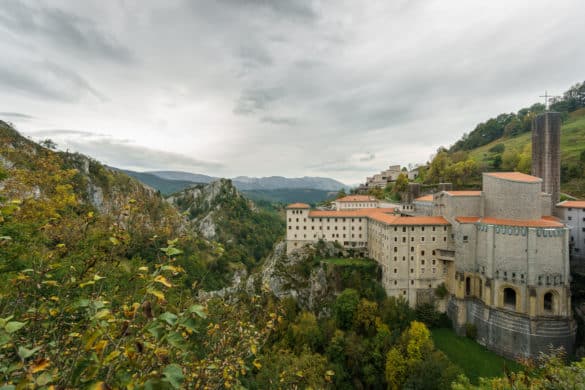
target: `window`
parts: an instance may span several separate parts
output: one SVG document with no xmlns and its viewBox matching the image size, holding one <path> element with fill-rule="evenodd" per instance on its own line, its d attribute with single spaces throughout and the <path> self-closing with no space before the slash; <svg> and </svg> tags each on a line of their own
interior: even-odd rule
<svg viewBox="0 0 585 390">
<path fill-rule="evenodd" d="M 411 237 L 411 242 L 415 241 L 414 240 L 414 237 Z"/>
<path fill-rule="evenodd" d="M 412 267 L 410 270 L 410 273 L 414 273 L 414 269 Z"/>
<path fill-rule="evenodd" d="M 403 227 L 403 230 L 401 231 L 406 232 L 406 227 Z"/>
<path fill-rule="evenodd" d="M 425 255 L 425 251 L 423 250 L 421 250 L 421 256 L 424 256 Z"/>
<path fill-rule="evenodd" d="M 397 247 L 394 247 L 394 252 L 397 252 Z"/>
<path fill-rule="evenodd" d="M 470 277 L 466 277 L 465 282 L 465 295 L 471 295 L 471 281 Z"/>
<path fill-rule="evenodd" d="M 426 237 L 421 237 L 421 241 L 424 242 L 425 238 Z"/>
<path fill-rule="evenodd" d="M 414 285 L 414 280 L 411 280 L 411 285 Z"/>
<path fill-rule="evenodd" d="M 292 226 L 289 225 L 288 228 L 290 230 L 292 230 Z"/>
<path fill-rule="evenodd" d="M 292 220 L 292 218 L 288 218 L 288 221 L 291 222 Z"/>
<path fill-rule="evenodd" d="M 402 237 L 402 242 L 406 242 L 406 237 Z"/>
<path fill-rule="evenodd" d="M 463 242 L 468 242 L 468 236 L 464 235 L 463 238 Z"/>
<path fill-rule="evenodd" d="M 395 267 L 394 269 L 394 273 L 396 274 L 397 273 L 397 269 Z"/>
<path fill-rule="evenodd" d="M 421 261 L 421 265 L 424 265 L 425 264 L 425 260 L 423 258 Z"/>
<path fill-rule="evenodd" d="M 570 216 L 568 216 L 568 220 L 571 221 L 572 219 L 572 217 Z"/>
<path fill-rule="evenodd" d="M 544 295 L 543 309 L 544 307 L 545 312 L 552 312 L 553 310 L 553 296 L 552 292 L 549 292 Z"/>
</svg>

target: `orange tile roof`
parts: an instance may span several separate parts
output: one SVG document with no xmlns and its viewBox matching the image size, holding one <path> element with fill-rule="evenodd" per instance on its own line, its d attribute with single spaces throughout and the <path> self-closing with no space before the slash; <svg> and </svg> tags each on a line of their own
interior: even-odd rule
<svg viewBox="0 0 585 390">
<path fill-rule="evenodd" d="M 455 219 L 460 223 L 466 224 L 467 223 L 476 223 L 481 218 L 479 217 L 471 216 L 469 217 L 456 217 Z"/>
<path fill-rule="evenodd" d="M 378 214 L 387 215 L 386 213 L 394 213 L 396 208 L 362 208 L 364 209 L 348 210 L 314 210 L 309 212 L 309 217 L 366 217 L 370 216 L 374 214 Z"/>
<path fill-rule="evenodd" d="M 487 224 L 498 225 L 512 226 L 527 227 L 564 227 L 564 225 L 556 220 L 552 217 L 546 216 L 540 219 L 536 220 L 520 220 L 504 219 L 488 217 L 480 218 L 482 217 L 463 217 L 459 216 L 461 217 L 456 217 L 456 220 L 461 223 L 474 223 L 478 222 Z"/>
<path fill-rule="evenodd" d="M 336 200 L 336 201 L 343 202 L 367 202 L 374 201 L 378 200 L 375 197 L 367 195 L 350 195 L 343 197 Z"/>
<path fill-rule="evenodd" d="M 561 219 L 555 216 L 542 216 L 542 219 L 558 222 L 561 222 Z"/>
<path fill-rule="evenodd" d="M 397 216 L 385 214 L 374 214 L 369 216 L 370 218 L 379 222 L 391 225 L 449 225 L 450 223 L 444 218 L 440 216 L 421 216 L 407 217 Z"/>
<path fill-rule="evenodd" d="M 433 194 L 428 194 L 430 195 L 425 195 L 415 199 L 414 201 L 423 202 L 432 202 L 433 200 Z"/>
<path fill-rule="evenodd" d="M 287 209 L 307 209 L 311 207 L 307 204 L 303 203 L 292 203 L 294 204 L 289 204 L 287 207 Z"/>
<path fill-rule="evenodd" d="M 473 190 L 475 191 L 444 191 L 447 193 L 452 196 L 479 196 L 481 195 L 481 191 L 477 190 L 478 191 Z"/>
<path fill-rule="evenodd" d="M 578 201 L 564 201 L 560 203 L 557 204 L 557 207 L 572 208 L 585 208 L 585 201 L 580 200 L 582 201 L 576 200 Z"/>
<path fill-rule="evenodd" d="M 515 181 L 519 182 L 532 183 L 542 182 L 542 179 L 534 176 L 529 175 L 519 172 L 492 172 L 483 174 L 493 177 L 506 180 Z"/>
</svg>

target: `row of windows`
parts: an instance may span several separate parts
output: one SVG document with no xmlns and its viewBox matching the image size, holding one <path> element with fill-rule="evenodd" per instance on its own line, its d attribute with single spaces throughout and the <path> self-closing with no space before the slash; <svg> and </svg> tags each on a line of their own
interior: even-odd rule
<svg viewBox="0 0 585 390">
<path fill-rule="evenodd" d="M 290 224 L 287 229 L 292 230 L 292 226 Z M 338 230 L 338 227 L 336 226 L 335 225 L 333 230 Z M 295 230 L 299 230 L 300 226 L 296 226 Z M 303 230 L 307 230 L 307 226 L 303 226 Z M 311 230 L 315 230 L 315 226 L 311 226 Z M 323 226 L 319 226 L 319 230 L 323 230 Z M 327 225 L 326 230 L 331 230 L 329 225 L 328 227 Z M 343 225 L 342 230 L 346 230 L 346 227 L 344 226 Z M 361 225 L 358 229 L 360 232 L 362 229 Z M 352 225 L 351 231 L 355 230 L 353 226 Z"/>
<path fill-rule="evenodd" d="M 341 236 L 338 234 L 331 234 L 331 237 L 334 238 L 338 238 Z M 351 238 L 356 238 L 356 236 L 355 234 L 351 234 Z M 303 234 L 303 238 L 307 238 L 307 234 Z M 346 234 L 342 234 L 342 238 L 346 238 Z M 317 238 L 317 234 L 314 234 L 313 237 L 314 238 L 316 239 Z M 360 234 L 359 233 L 358 238 L 362 238 L 362 234 Z M 294 233 L 294 238 L 298 238 L 296 233 L 295 235 Z M 328 236 L 324 235 L 323 238 L 325 238 Z"/>
<path fill-rule="evenodd" d="M 567 218 L 570 222 L 572 220 L 572 216 L 568 216 L 568 218 Z M 585 217 L 584 218 L 583 216 L 582 221 L 585 222 Z"/>
<path fill-rule="evenodd" d="M 325 217 L 327 218 L 318 218 L 319 222 L 323 222 L 321 221 L 324 219 L 328 220 L 325 222 L 329 222 L 332 218 L 334 222 L 338 222 L 338 219 L 342 222 L 346 222 L 346 218 L 339 218 Z M 310 217 L 310 222 L 316 222 L 317 218 L 311 218 Z M 350 222 L 355 222 L 356 218 L 348 218 L 347 219 L 352 221 Z M 357 218 L 357 222 L 362 222 L 362 218 Z M 292 218 L 288 218 L 288 222 L 292 222 Z M 303 222 L 307 222 L 307 218 L 303 218 Z M 296 218 L 296 222 L 299 222 L 299 218 Z"/>
</svg>

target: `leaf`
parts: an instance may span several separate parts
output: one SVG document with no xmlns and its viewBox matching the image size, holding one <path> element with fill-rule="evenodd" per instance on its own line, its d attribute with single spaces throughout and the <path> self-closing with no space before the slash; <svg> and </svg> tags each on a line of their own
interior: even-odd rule
<svg viewBox="0 0 585 390">
<path fill-rule="evenodd" d="M 166 255 L 170 257 L 183 253 L 183 251 L 177 248 L 171 247 L 168 247 L 164 248 L 159 249 L 164 252 Z"/>
<path fill-rule="evenodd" d="M 74 305 L 74 308 L 81 308 L 88 307 L 90 303 L 91 302 L 87 299 L 80 299 L 76 301 Z"/>
<path fill-rule="evenodd" d="M 145 266 L 142 266 L 138 268 L 138 271 L 145 272 L 146 272 L 150 269 L 149 268 Z"/>
<path fill-rule="evenodd" d="M 200 317 L 205 319 L 207 316 L 205 312 L 205 308 L 202 305 L 197 304 L 190 306 L 189 309 L 188 309 L 190 313 L 194 313 L 198 315 Z"/>
<path fill-rule="evenodd" d="M 159 275 L 155 277 L 154 281 L 164 285 L 165 286 L 170 288 L 172 285 L 168 280 L 167 278 L 161 275 Z"/>
<path fill-rule="evenodd" d="M 172 385 L 174 389 L 179 389 L 184 380 L 184 376 L 182 370 L 180 366 L 176 364 L 170 364 L 163 369 L 164 380 Z"/>
<path fill-rule="evenodd" d="M 97 274 L 95 274 L 93 279 L 94 281 L 98 281 L 102 279 L 105 279 L 105 277 L 102 277 Z"/>
<path fill-rule="evenodd" d="M 94 318 L 98 320 L 105 319 L 109 317 L 110 317 L 110 310 L 108 309 L 102 309 L 95 314 Z"/>
<path fill-rule="evenodd" d="M 40 375 L 40 376 L 36 378 L 35 383 L 39 386 L 44 386 L 48 384 L 53 381 L 53 378 L 50 372 L 45 372 Z"/>
<path fill-rule="evenodd" d="M 186 272 L 185 271 L 182 267 L 178 266 L 166 265 L 161 267 L 162 270 L 168 270 L 173 272 L 174 273 Z"/>
<path fill-rule="evenodd" d="M 26 323 L 25 322 L 11 321 L 12 322 L 8 322 L 5 326 L 5 329 L 7 333 L 13 333 L 17 331 L 26 325 Z"/>
<path fill-rule="evenodd" d="M 88 387 L 88 390 L 106 390 L 110 388 L 102 381 L 99 381 L 92 384 Z"/>
<path fill-rule="evenodd" d="M 64 248 L 67 246 L 63 243 L 60 243 L 55 246 L 58 248 Z"/>
<path fill-rule="evenodd" d="M 253 365 L 258 369 L 259 369 L 263 366 L 262 365 L 259 361 L 260 360 L 256 359 L 253 361 Z"/>
<path fill-rule="evenodd" d="M 28 358 L 35 354 L 41 347 L 37 347 L 30 349 L 21 346 L 21 347 L 18 348 L 18 354 L 21 359 L 23 359 L 23 360 Z"/>
<path fill-rule="evenodd" d="M 35 373 L 43 371 L 47 369 L 51 364 L 49 360 L 47 359 L 41 358 L 43 359 L 36 360 L 31 367 L 32 374 L 33 373 Z"/>
<path fill-rule="evenodd" d="M 148 289 L 147 291 L 148 293 L 153 295 L 159 299 L 160 300 L 165 300 L 165 294 L 160 291 L 153 289 Z"/>
<path fill-rule="evenodd" d="M 82 288 L 90 285 L 94 285 L 95 283 L 96 282 L 92 280 L 87 282 L 81 283 L 80 282 L 79 287 Z"/>
<path fill-rule="evenodd" d="M 120 243 L 120 242 L 117 238 L 112 236 L 112 237 L 109 238 L 109 240 L 114 246 L 118 246 Z"/>
<path fill-rule="evenodd" d="M 184 339 L 180 333 L 176 332 L 171 332 L 167 335 L 166 339 L 169 344 L 174 347 L 183 350 L 187 349 L 186 348 L 186 344 Z"/>
<path fill-rule="evenodd" d="M 164 321 L 168 323 L 168 324 L 172 326 L 173 325 L 176 323 L 178 317 L 174 314 L 169 312 L 165 312 L 160 315 L 159 314 L 159 319 Z"/>
<path fill-rule="evenodd" d="M 8 236 L 0 236 L 0 241 L 7 241 L 12 240 L 12 237 Z"/>
</svg>

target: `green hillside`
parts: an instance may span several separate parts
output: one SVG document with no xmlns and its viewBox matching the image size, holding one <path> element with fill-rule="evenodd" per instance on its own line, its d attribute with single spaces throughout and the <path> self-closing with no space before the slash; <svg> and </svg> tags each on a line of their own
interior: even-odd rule
<svg viewBox="0 0 585 390">
<path fill-rule="evenodd" d="M 567 119 L 564 122 L 561 129 L 561 139 L 562 189 L 565 193 L 578 197 L 585 197 L 585 178 L 583 174 L 582 155 L 585 151 L 585 109 L 580 109 L 569 114 Z M 506 157 L 514 156 L 518 156 L 530 148 L 531 140 L 531 132 L 511 137 L 503 137 L 495 140 L 487 144 L 468 151 L 469 157 L 476 161 L 481 167 L 487 170 L 510 170 L 510 167 L 505 164 Z M 498 155 L 503 159 L 502 166 L 498 167 L 494 166 L 494 161 Z M 503 152 L 493 151 L 498 149 L 498 145 L 504 145 Z"/>
<path fill-rule="evenodd" d="M 563 123 L 561 131 L 561 150 L 563 163 L 578 163 L 580 155 L 585 149 L 585 109 L 581 109 L 570 114 L 568 119 Z M 470 156 L 480 163 L 488 164 L 491 159 L 492 154 L 489 150 L 498 144 L 505 144 L 505 150 L 512 150 L 521 153 L 524 147 L 531 143 L 531 132 L 512 137 L 503 137 L 495 140 L 485 145 L 469 151 Z"/>
</svg>

